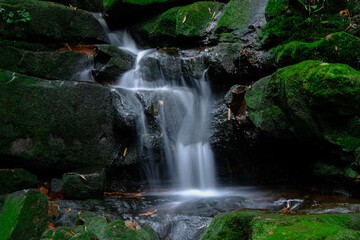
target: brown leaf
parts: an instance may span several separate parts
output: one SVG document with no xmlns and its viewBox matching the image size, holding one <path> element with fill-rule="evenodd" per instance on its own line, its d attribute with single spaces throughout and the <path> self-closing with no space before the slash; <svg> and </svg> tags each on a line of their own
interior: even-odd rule
<svg viewBox="0 0 360 240">
<path fill-rule="evenodd" d="M 228 112 L 228 120 L 232 119 L 231 118 L 231 109 L 229 107 Z"/>
<path fill-rule="evenodd" d="M 65 211 L 66 214 L 71 212 L 73 210 L 71 208 L 67 208 Z"/>
<path fill-rule="evenodd" d="M 85 181 L 87 181 L 86 177 L 82 174 L 76 173 L 75 174 L 79 176 Z"/>
<path fill-rule="evenodd" d="M 332 34 L 330 34 L 326 36 L 326 40 L 329 40 L 332 36 Z"/>
<path fill-rule="evenodd" d="M 186 19 L 188 18 L 185 16 L 182 22 L 183 23 L 185 23 Z"/>
<path fill-rule="evenodd" d="M 335 47 L 335 51 L 338 51 L 338 47 L 336 45 Z"/>
<path fill-rule="evenodd" d="M 272 235 L 273 233 L 273 231 L 271 231 L 270 230 L 269 235 Z"/>
<path fill-rule="evenodd" d="M 125 148 L 123 155 L 123 157 L 125 157 L 127 152 L 127 148 Z"/>
<path fill-rule="evenodd" d="M 157 212 L 157 209 L 155 209 L 155 210 L 151 212 L 149 211 L 145 213 L 139 214 L 145 216 L 151 215 L 156 212 Z"/>
<path fill-rule="evenodd" d="M 53 223 L 48 223 L 48 229 L 52 229 L 56 227 L 55 226 Z"/>
</svg>

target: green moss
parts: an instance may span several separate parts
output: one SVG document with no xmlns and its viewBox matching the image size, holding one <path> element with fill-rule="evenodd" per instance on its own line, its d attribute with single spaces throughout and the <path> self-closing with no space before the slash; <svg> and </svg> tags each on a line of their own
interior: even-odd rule
<svg viewBox="0 0 360 240">
<path fill-rule="evenodd" d="M 47 226 L 47 222 L 51 219 L 48 213 L 48 201 L 45 195 L 36 190 L 31 190 L 27 191 L 18 192 L 8 195 L 0 215 L 0 240 L 15 239 L 39 239 L 41 235 Z"/>
<path fill-rule="evenodd" d="M 334 14 L 332 15 L 324 15 L 314 16 L 311 21 L 307 21 L 306 17 L 302 16 L 292 16 L 288 17 L 280 15 L 276 17 L 267 23 L 261 30 L 258 35 L 261 45 L 265 47 L 273 47 L 283 43 L 287 43 L 292 41 L 313 42 L 325 37 L 329 34 L 336 32 L 344 31 L 349 25 L 349 21 L 345 16 L 338 14 Z"/>
<path fill-rule="evenodd" d="M 219 34 L 228 33 L 234 32 L 237 37 L 241 37 L 247 30 L 247 27 L 253 22 L 251 22 L 254 16 L 257 13 L 260 0 L 245 1 L 239 0 L 231 0 L 227 5 L 225 11 L 223 15 L 219 21 L 213 34 L 211 38 L 219 38 Z"/>
<path fill-rule="evenodd" d="M 102 198 L 104 193 L 106 176 L 105 175 L 105 169 L 91 168 L 80 170 L 76 172 L 64 174 L 62 178 L 62 189 L 65 197 L 69 199 L 79 199 L 98 198 Z"/>
<path fill-rule="evenodd" d="M 157 43 L 168 44 L 174 41 L 179 41 L 178 38 L 182 38 L 190 41 L 190 39 L 199 40 L 204 38 L 206 26 L 212 21 L 213 13 L 218 13 L 224 4 L 214 2 L 197 2 L 187 6 L 171 8 L 171 9 L 161 14 L 140 27 L 141 31 L 146 32 L 150 40 Z"/>
<path fill-rule="evenodd" d="M 360 38 L 344 32 L 339 32 L 328 35 L 327 37 L 315 42 L 310 43 L 300 42 L 292 42 L 278 46 L 271 53 L 271 58 L 281 66 L 289 65 L 301 62 L 305 60 L 320 60 L 325 62 L 340 63 L 344 63 L 349 65 L 356 69 L 360 69 L 360 50 L 358 46 L 360 46 Z"/>
<path fill-rule="evenodd" d="M 79 9 L 75 11 L 72 8 L 51 2 L 32 0 L 14 0 L 10 2 L 6 0 L 0 0 L 0 6 L 8 11 L 16 12 L 18 10 L 26 9 L 29 13 L 31 17 L 31 21 L 25 23 L 23 22 L 17 22 L 12 24 L 8 24 L 4 21 L 0 21 L 0 36 L 7 39 L 19 39 L 36 42 L 43 41 L 56 41 L 72 43 L 78 43 L 78 41 L 91 40 L 91 41 L 106 40 L 105 34 L 100 24 L 89 12 Z"/>
<path fill-rule="evenodd" d="M 93 12 L 102 12 L 104 9 L 104 1 L 102 0 L 55 0 L 57 1 L 49 0 L 44 0 L 46 1 L 50 1 L 59 3 L 63 4 L 67 6 L 70 4 L 74 7 L 85 10 Z"/>
<path fill-rule="evenodd" d="M 269 21 L 277 16 L 285 14 L 286 11 L 288 7 L 288 0 L 269 0 L 266 6 L 265 11 L 265 15 L 267 20 Z"/>
<path fill-rule="evenodd" d="M 47 230 L 42 235 L 41 240 L 63 240 L 74 239 L 73 236 L 76 235 L 76 236 L 84 234 L 82 225 L 77 227 L 59 227 Z M 90 239 L 90 237 L 87 233 L 88 238 L 84 238 L 86 239 Z M 82 239 L 80 238 L 75 238 L 78 239 Z"/>
<path fill-rule="evenodd" d="M 317 61 L 305 61 L 298 64 L 283 68 L 274 73 L 271 77 L 264 78 L 255 83 L 246 93 L 245 97 L 247 104 L 250 118 L 256 127 L 274 136 L 288 138 L 289 136 L 313 143 L 317 143 L 325 141 L 334 145 L 342 152 L 344 156 L 356 150 L 360 145 L 360 124 L 359 120 L 360 110 L 360 73 L 346 64 L 330 64 Z M 342 172 L 345 177 L 354 175 Z"/>
<path fill-rule="evenodd" d="M 360 235 L 359 231 L 351 230 L 359 228 L 359 215 L 355 214 L 351 215 L 301 215 L 283 216 L 272 214 L 263 214 L 258 212 L 242 211 L 219 215 L 214 218 L 209 226 L 202 235 L 200 239 L 255 239 L 318 239 L 357 239 Z"/>
</svg>

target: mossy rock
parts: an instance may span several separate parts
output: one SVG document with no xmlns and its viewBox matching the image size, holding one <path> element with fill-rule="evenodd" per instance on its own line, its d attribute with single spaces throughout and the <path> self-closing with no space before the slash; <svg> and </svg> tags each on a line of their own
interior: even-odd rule
<svg viewBox="0 0 360 240">
<path fill-rule="evenodd" d="M 86 169 L 82 169 L 75 172 L 65 173 L 62 178 L 62 190 L 65 198 L 70 199 L 83 199 L 98 198 L 102 198 L 104 194 L 106 179 L 105 168 L 88 168 Z"/>
<path fill-rule="evenodd" d="M 342 214 L 301 215 L 288 215 L 268 214 L 252 211 L 240 211 L 232 213 L 222 214 L 215 217 L 212 221 L 210 225 L 200 237 L 201 240 L 229 239 L 227 240 L 237 239 L 312 239 L 316 240 L 325 239 L 359 239 L 360 232 L 352 229 L 358 229 L 360 225 L 360 214 Z"/>
<path fill-rule="evenodd" d="M 83 211 L 78 214 L 79 220 L 82 220 L 88 231 L 90 233 L 100 239 L 107 239 L 120 240 L 124 239 L 145 240 L 155 240 L 159 239 L 157 233 L 150 227 L 146 225 L 140 226 L 134 222 L 131 227 L 127 227 L 124 221 L 118 220 L 112 221 L 109 217 L 103 216 L 99 216 L 91 212 Z M 136 230 L 134 229 L 136 226 Z"/>
<path fill-rule="evenodd" d="M 29 14 L 31 18 L 31 20 L 27 22 L 20 21 L 9 24 L 5 21 L 0 21 L 0 36 L 6 39 L 15 39 L 24 40 L 32 42 L 48 42 L 55 41 L 66 42 L 70 44 L 80 42 L 78 41 L 95 42 L 101 42 L 106 41 L 106 35 L 100 23 L 95 19 L 91 13 L 80 9 L 75 10 L 70 7 L 65 6 L 51 2 L 32 0 L 14 0 L 10 2 L 6 0 L 0 0 L 0 7 L 4 9 L 7 13 L 12 12 L 16 13 L 19 10 L 25 9 Z M 19 20 L 21 17 L 15 14 L 14 20 Z"/>
<path fill-rule="evenodd" d="M 307 60 L 319 60 L 332 63 L 345 63 L 358 70 L 360 70 L 360 38 L 344 32 L 339 32 L 337 33 L 333 33 L 318 41 L 310 43 L 296 41 L 281 45 L 272 50 L 270 54 L 272 59 L 280 66 L 290 65 Z"/>
<path fill-rule="evenodd" d="M 46 196 L 37 190 L 31 189 L 32 190 L 21 191 L 8 195 L 0 215 L 0 240 L 15 239 L 40 239 L 41 234 L 46 230 L 48 222 L 50 218 L 48 211 L 49 204 Z"/>
<path fill-rule="evenodd" d="M 132 69 L 134 65 L 136 57 L 135 55 L 131 53 L 114 46 L 110 45 L 97 45 L 98 49 L 95 58 L 95 63 L 93 71 L 92 69 L 92 74 L 94 78 L 97 82 L 104 83 L 116 83 L 116 82 L 122 74 Z"/>
<path fill-rule="evenodd" d="M 30 169 L 43 169 L 66 170 L 82 168 L 89 166 L 107 166 L 115 159 L 120 148 L 114 139 L 113 129 L 116 128 L 116 107 L 112 104 L 117 95 L 113 94 L 110 88 L 88 83 L 65 81 L 49 81 L 0 70 L 0 148 L 1 162 L 10 159 L 10 164 L 19 164 Z"/>
<path fill-rule="evenodd" d="M 246 93 L 245 97 L 250 118 L 257 128 L 275 137 L 296 139 L 324 146 L 329 143 L 341 156 L 355 162 L 355 157 L 347 157 L 348 153 L 354 152 L 360 145 L 360 73 L 346 64 L 331 64 L 310 60 L 278 70 L 271 76 L 262 79 L 255 83 Z M 342 170 L 343 176 L 347 178 L 351 178 L 349 171 Z M 349 167 L 349 163 L 341 165 L 343 170 Z"/>
<path fill-rule="evenodd" d="M 12 192 L 24 189 L 35 188 L 37 187 L 37 177 L 26 170 L 24 169 L 0 169 L 0 194 L 3 193 L 12 193 Z"/>
<path fill-rule="evenodd" d="M 279 45 L 283 43 L 287 43 L 292 41 L 313 42 L 321 39 L 332 33 L 337 32 L 343 31 L 349 26 L 349 22 L 348 18 L 342 15 L 338 14 L 331 14 L 333 15 L 326 14 L 328 15 L 314 16 L 311 21 L 307 21 L 307 18 L 303 16 L 283 16 L 281 15 L 274 18 L 265 25 L 258 34 L 258 38 L 261 45 L 266 48 L 270 48 Z"/>
<path fill-rule="evenodd" d="M 190 5 L 172 8 L 165 12 L 149 20 L 147 20 L 143 23 L 132 29 L 133 32 L 151 41 L 152 45 L 159 46 L 178 45 L 193 45 L 200 44 L 201 41 L 205 39 L 207 34 L 206 29 L 210 22 L 213 21 L 213 16 L 221 10 L 224 4 L 216 2 L 197 2 Z"/>
<path fill-rule="evenodd" d="M 70 6 L 70 5 L 76 8 L 82 9 L 87 11 L 96 12 L 100 12 L 104 11 L 104 1 L 102 0 L 58 0 L 54 1 L 50 0 L 41 0 L 44 1 L 49 1 L 63 4 L 66 6 Z"/>
<path fill-rule="evenodd" d="M 37 77 L 48 79 L 71 80 L 80 80 L 80 73 L 88 68 L 92 63 L 91 59 L 92 57 L 86 54 L 72 51 L 40 51 L 42 52 L 24 50 L 8 46 L 0 46 L 1 55 L 0 56 L 0 68 L 6 70 Z"/>
<path fill-rule="evenodd" d="M 237 41 L 246 33 L 248 32 L 248 26 L 253 23 L 253 19 L 256 15 L 258 11 L 259 7 L 263 1 L 259 0 L 246 1 L 240 0 L 231 0 L 227 5 L 223 15 L 220 19 L 218 23 L 212 36 L 213 40 L 214 39 L 220 38 L 225 41 L 231 41 L 231 37 L 229 34 L 233 35 Z"/>
</svg>

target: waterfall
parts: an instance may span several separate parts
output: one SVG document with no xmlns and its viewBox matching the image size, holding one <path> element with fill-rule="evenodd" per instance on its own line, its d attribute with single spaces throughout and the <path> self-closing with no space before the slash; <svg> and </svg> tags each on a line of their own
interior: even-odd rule
<svg viewBox="0 0 360 240">
<path fill-rule="evenodd" d="M 98 15 L 98 19 L 108 34 L 111 43 L 137 55 L 135 67 L 121 76 L 116 84 L 118 88 L 132 92 L 133 96 L 132 100 L 137 101 L 142 108 L 137 119 L 137 130 L 139 149 L 145 174 L 151 186 L 158 186 L 164 167 L 162 165 L 166 163 L 169 178 L 176 183 L 176 187 L 183 190 L 190 189 L 210 190 L 215 188 L 215 171 L 213 154 L 209 144 L 209 109 L 211 97 L 211 90 L 207 79 L 206 68 L 200 78 L 183 77 L 181 62 L 186 58 L 179 55 L 169 55 L 163 52 L 152 49 L 140 51 L 130 36 L 126 31 L 110 32 L 104 20 Z M 149 95 L 152 103 L 152 114 L 158 124 L 159 132 L 154 134 L 154 130 L 146 116 L 144 103 Z M 161 140 L 162 151 L 160 164 L 158 159 L 151 159 L 154 154 L 147 146 L 151 140 L 157 138 Z"/>
</svg>

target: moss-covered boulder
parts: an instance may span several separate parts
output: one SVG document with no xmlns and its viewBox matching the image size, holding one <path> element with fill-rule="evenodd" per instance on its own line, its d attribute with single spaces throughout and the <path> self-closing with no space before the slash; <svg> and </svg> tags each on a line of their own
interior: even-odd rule
<svg viewBox="0 0 360 240">
<path fill-rule="evenodd" d="M 52 0 L 41 0 L 44 1 L 49 1 L 63 4 L 67 6 L 69 6 L 71 5 L 72 7 L 82 9 L 87 11 L 96 12 L 100 12 L 104 11 L 104 1 L 102 0 L 58 0 L 54 1 Z"/>
<path fill-rule="evenodd" d="M 44 80 L 4 71 L 0 71 L 0 148 L 1 162 L 8 161 L 8 165 L 19 164 L 30 169 L 38 169 L 51 168 L 55 170 L 75 169 L 90 166 L 107 166 L 118 158 L 120 149 L 119 144 L 125 137 L 115 141 L 114 131 L 117 127 L 117 121 L 116 108 L 113 101 L 118 96 L 109 88 L 94 84 L 78 82 L 50 81 Z M 121 131 L 128 131 L 122 127 Z"/>
<path fill-rule="evenodd" d="M 142 38 L 148 39 L 153 46 L 183 45 L 190 45 L 194 46 L 204 40 L 209 33 L 207 31 L 207 26 L 213 21 L 214 17 L 222 8 L 224 4 L 216 2 L 197 2 L 190 5 L 172 8 L 165 12 L 148 20 L 132 29 L 132 32 L 141 39 Z"/>
<path fill-rule="evenodd" d="M 32 189 L 23 191 L 16 192 L 7 196 L 6 200 L 0 215 L 0 240 L 15 239 L 40 239 L 41 234 L 46 230 L 48 222 L 50 218 L 48 211 L 49 204 L 46 196 L 37 190 Z"/>
<path fill-rule="evenodd" d="M 0 0 L 0 8 L 3 8 L 6 13 L 15 12 L 13 19 L 15 22 L 11 23 L 7 23 L 7 21 L 0 21 L 0 37 L 7 39 L 17 39 L 36 42 L 47 41 L 56 41 L 72 43 L 78 43 L 79 41 L 96 42 L 101 42 L 106 40 L 106 36 L 103 29 L 98 21 L 93 16 L 90 12 L 79 9 L 76 10 L 70 7 L 50 2 L 34 0 L 14 0 L 10 2 L 6 0 Z M 22 11 L 24 9 L 28 12 L 31 19 L 26 22 L 20 20 L 24 17 L 16 13 L 18 11 Z"/>
<path fill-rule="evenodd" d="M 221 41 L 238 41 L 249 31 L 248 27 L 252 24 L 254 24 L 254 20 L 258 13 L 262 9 L 265 2 L 260 0 L 245 1 L 239 0 L 231 0 L 227 5 L 223 15 L 222 16 L 219 21 L 212 36 L 213 39 L 218 39 L 219 37 Z"/>
<path fill-rule="evenodd" d="M 323 239 L 360 239 L 360 232 L 353 229 L 358 229 L 360 225 L 360 214 L 349 214 L 345 215 L 337 214 L 327 215 L 329 214 L 315 215 L 290 215 L 268 214 L 252 211 L 239 211 L 237 212 L 217 215 L 212 221 L 210 225 L 201 236 L 200 240 L 205 240 L 226 239 L 230 240 L 241 239 L 310 239 L 318 240 Z"/>
<path fill-rule="evenodd" d="M 0 169 L 0 194 L 7 193 L 12 193 L 12 192 L 24 189 L 35 188 L 37 187 L 37 176 L 31 173 L 24 169 Z"/>
<path fill-rule="evenodd" d="M 330 64 L 317 61 L 304 61 L 304 62 L 288 67 L 279 70 L 271 76 L 262 79 L 257 82 L 247 91 L 245 96 L 250 118 L 257 128 L 275 137 L 300 139 L 315 144 L 330 144 L 332 149 L 340 151 L 344 158 L 350 161 L 341 163 L 341 167 L 345 169 L 351 165 L 351 161 L 355 161 L 355 156 L 351 155 L 360 145 L 360 73 L 347 65 L 341 64 Z M 351 179 L 355 181 L 356 174 L 351 174 Z M 350 174 L 344 174 L 346 178 Z"/>
<path fill-rule="evenodd" d="M 89 68 L 92 63 L 92 56 L 82 53 L 70 51 L 32 51 L 24 50 L 8 46 L 0 46 L 1 55 L 0 56 L 0 68 L 6 70 L 41 78 L 49 79 L 72 80 L 80 80 L 80 76 L 81 72 Z"/>
<path fill-rule="evenodd" d="M 92 238 L 94 238 L 94 236 L 88 233 L 86 229 L 82 226 L 78 226 L 74 227 L 58 227 L 50 229 L 46 231 L 42 234 L 41 240 L 63 240 L 76 239 L 80 240 L 80 239 L 84 240 L 88 240 Z"/>
<path fill-rule="evenodd" d="M 157 233 L 150 227 L 146 225 L 141 226 L 133 222 L 125 226 L 125 222 L 120 220 L 111 221 L 110 217 L 99 216 L 91 212 L 83 211 L 78 214 L 79 219 L 83 221 L 84 224 L 87 228 L 88 232 L 94 235 L 100 239 L 108 239 L 119 240 L 123 239 L 146 240 L 155 240 L 159 239 Z"/>
<path fill-rule="evenodd" d="M 133 68 L 136 59 L 135 55 L 131 53 L 114 46 L 110 45 L 97 45 L 98 49 L 96 54 L 95 61 L 94 69 L 92 70 L 92 74 L 94 78 L 97 82 L 106 83 L 115 83 L 123 73 Z"/>
<path fill-rule="evenodd" d="M 324 38 L 315 42 L 309 43 L 295 41 L 290 43 L 281 45 L 275 48 L 271 53 L 271 57 L 278 65 L 283 66 L 290 65 L 301 62 L 305 60 L 319 60 L 331 63 L 344 63 L 349 65 L 358 70 L 360 69 L 360 38 L 344 32 L 340 32 L 336 33 L 330 34 Z"/>
<path fill-rule="evenodd" d="M 62 178 L 62 189 L 64 197 L 68 199 L 83 199 L 98 198 L 102 198 L 104 194 L 106 179 L 105 168 L 86 168 L 75 172 L 65 173 Z"/>
</svg>

